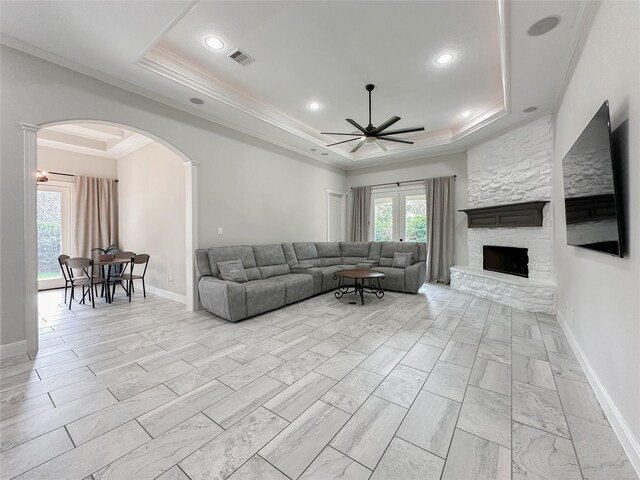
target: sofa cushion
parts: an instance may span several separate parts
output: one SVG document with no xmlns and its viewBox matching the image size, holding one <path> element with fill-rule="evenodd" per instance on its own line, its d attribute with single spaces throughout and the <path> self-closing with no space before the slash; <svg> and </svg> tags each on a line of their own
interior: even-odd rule
<svg viewBox="0 0 640 480">
<path fill-rule="evenodd" d="M 234 260 L 241 260 L 246 274 L 249 281 L 253 280 L 257 280 L 261 278 L 260 273 L 257 267 L 252 247 L 250 246 L 228 246 L 224 247 L 212 247 L 208 249 L 209 264 L 211 273 L 214 276 L 219 276 L 219 270 L 216 262 Z"/>
<path fill-rule="evenodd" d="M 328 257 L 326 258 L 321 258 L 322 266 L 330 266 L 339 265 L 343 264 L 342 257 Z"/>
<path fill-rule="evenodd" d="M 345 267 L 341 265 L 337 265 L 335 266 L 330 266 L 324 267 L 320 269 L 322 273 L 322 291 L 325 292 L 332 290 L 338 287 L 339 283 L 339 279 L 334 279 L 333 277 L 335 272 L 343 269 Z"/>
<path fill-rule="evenodd" d="M 412 253 L 410 252 L 400 253 L 402 252 L 394 252 L 394 256 L 392 264 L 392 267 L 397 268 L 405 268 L 409 266 L 413 263 L 412 260 Z"/>
<path fill-rule="evenodd" d="M 291 266 L 296 265 L 299 263 L 296 256 L 292 243 L 283 243 L 282 245 L 282 249 L 285 257 L 285 261 Z"/>
<path fill-rule="evenodd" d="M 364 256 L 366 257 L 342 257 L 342 263 L 344 264 L 355 265 L 364 261 L 369 261 L 368 257 Z"/>
<path fill-rule="evenodd" d="M 271 280 L 254 280 L 244 284 L 246 297 L 247 311 L 247 316 L 250 317 L 281 307 L 285 304 L 285 286 L 284 282 L 279 282 Z"/>
<path fill-rule="evenodd" d="M 394 254 L 397 252 L 402 253 L 412 253 L 412 264 L 416 262 L 419 257 L 419 248 L 417 242 L 382 242 L 380 261 L 379 260 L 380 266 L 390 267 L 393 263 Z"/>
<path fill-rule="evenodd" d="M 206 249 L 197 249 L 196 252 L 196 263 L 199 276 L 210 276 L 212 275 L 209 264 L 208 254 Z"/>
<path fill-rule="evenodd" d="M 401 292 L 405 291 L 405 270 L 397 268 L 389 267 L 377 267 L 373 270 L 379 271 L 385 274 L 385 279 L 381 281 L 381 287 L 385 290 L 392 290 Z"/>
<path fill-rule="evenodd" d="M 243 283 L 248 281 L 245 271 L 240 260 L 233 260 L 229 261 L 217 262 L 217 266 L 219 270 L 221 279 L 234 282 Z"/>
<path fill-rule="evenodd" d="M 258 267 L 259 270 L 263 279 L 267 279 L 272 277 L 289 274 L 291 273 L 291 269 L 288 264 L 284 264 L 267 266 L 262 267 Z"/>
<path fill-rule="evenodd" d="M 340 242 L 317 242 L 315 244 L 317 252 L 318 257 L 322 258 L 325 257 L 341 257 Z"/>
<path fill-rule="evenodd" d="M 260 267 L 265 266 L 286 264 L 285 256 L 281 244 L 273 244 L 271 245 L 257 245 L 252 247 L 257 266 Z"/>
<path fill-rule="evenodd" d="M 293 246 L 298 262 L 310 263 L 316 266 L 321 266 L 322 264 L 321 260 L 319 259 L 315 243 L 311 242 L 294 242 Z"/>
<path fill-rule="evenodd" d="M 313 283 L 313 279 L 312 275 L 302 274 L 288 274 L 270 278 L 268 281 L 281 282 L 285 285 L 285 304 L 291 304 L 310 297 L 314 295 Z"/>
<path fill-rule="evenodd" d="M 363 257 L 367 258 L 369 254 L 370 246 L 369 242 L 340 242 L 341 256 L 346 257 Z"/>
<path fill-rule="evenodd" d="M 369 258 L 370 260 L 379 261 L 381 253 L 382 242 L 370 242 Z"/>
</svg>

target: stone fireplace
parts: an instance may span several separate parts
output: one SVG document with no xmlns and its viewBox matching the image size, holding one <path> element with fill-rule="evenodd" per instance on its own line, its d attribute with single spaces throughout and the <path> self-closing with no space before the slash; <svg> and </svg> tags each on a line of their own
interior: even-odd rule
<svg viewBox="0 0 640 480">
<path fill-rule="evenodd" d="M 474 228 L 468 228 L 468 265 L 451 267 L 451 287 L 476 294 L 521 309 L 534 312 L 555 313 L 555 286 L 552 279 L 552 244 L 553 232 L 551 203 L 546 203 L 542 209 L 542 221 L 535 226 L 503 226 L 501 222 L 485 228 L 480 223 Z M 552 126 L 550 117 L 544 117 L 469 150 L 468 155 L 468 209 L 515 205 L 524 202 L 546 201 L 552 198 L 551 172 L 552 168 Z M 526 254 L 526 271 L 521 267 L 514 268 L 513 263 L 521 263 Z M 507 257 L 500 260 L 495 257 L 496 250 L 502 253 L 510 252 Z M 488 266 L 485 255 L 486 247 L 491 247 Z M 504 271 L 516 268 L 518 273 Z"/>
</svg>

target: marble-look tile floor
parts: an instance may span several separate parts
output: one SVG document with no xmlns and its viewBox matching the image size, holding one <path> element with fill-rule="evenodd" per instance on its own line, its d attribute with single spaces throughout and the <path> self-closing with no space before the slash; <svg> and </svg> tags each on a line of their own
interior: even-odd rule
<svg viewBox="0 0 640 480">
<path fill-rule="evenodd" d="M 555 317 L 527 313 L 442 286 L 426 286 L 416 295 L 388 292 L 382 300 L 368 298 L 365 306 L 349 304 L 350 297 L 336 300 L 331 292 L 243 322 L 230 323 L 203 312 L 186 312 L 181 304 L 150 295 L 128 303 L 121 294 L 111 306 L 98 301 L 96 310 L 75 303 L 69 312 L 62 303 L 61 291 L 43 292 L 39 297 L 41 347 L 37 354 L 8 358 L 0 364 L 0 478 L 5 479 L 181 480 L 356 479 L 424 480 L 507 479 L 592 479 L 631 480 L 637 477 L 595 397 Z"/>
</svg>

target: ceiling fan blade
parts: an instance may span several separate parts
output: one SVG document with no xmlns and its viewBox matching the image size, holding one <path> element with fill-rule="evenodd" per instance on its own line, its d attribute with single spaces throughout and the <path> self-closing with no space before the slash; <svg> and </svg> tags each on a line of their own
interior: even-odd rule
<svg viewBox="0 0 640 480">
<path fill-rule="evenodd" d="M 401 119 L 400 117 L 396 116 L 392 116 L 392 117 L 382 124 L 380 125 L 374 130 L 373 135 L 377 135 L 384 130 L 394 124 Z"/>
<path fill-rule="evenodd" d="M 412 132 L 423 131 L 426 129 L 423 127 L 414 127 L 410 128 L 407 128 L 394 130 L 386 131 L 388 132 L 378 134 L 378 136 L 384 136 L 398 134 L 410 133 Z"/>
<path fill-rule="evenodd" d="M 387 137 L 386 136 L 384 137 L 379 138 L 379 140 L 390 141 L 399 143 L 410 144 L 414 144 L 414 142 L 412 141 L 404 140 L 395 138 Z"/>
<path fill-rule="evenodd" d="M 321 132 L 322 135 L 332 135 L 351 136 L 359 136 L 360 134 L 359 132 L 351 133 L 344 133 L 326 132 Z"/>
<path fill-rule="evenodd" d="M 360 139 L 362 137 L 356 137 L 351 139 L 350 139 L 334 143 L 325 146 L 327 146 L 327 147 L 336 145 L 350 142 L 356 140 Z"/>
<path fill-rule="evenodd" d="M 379 140 L 376 140 L 375 143 L 380 149 L 384 151 L 388 151 L 387 147 Z"/>
<path fill-rule="evenodd" d="M 355 127 L 361 132 L 366 135 L 367 133 L 367 131 L 356 122 L 354 120 L 350 119 L 346 119 L 346 121 L 353 125 Z"/>
<path fill-rule="evenodd" d="M 365 140 L 363 140 L 355 146 L 351 151 L 350 153 L 353 153 L 357 151 L 365 142 Z"/>
</svg>

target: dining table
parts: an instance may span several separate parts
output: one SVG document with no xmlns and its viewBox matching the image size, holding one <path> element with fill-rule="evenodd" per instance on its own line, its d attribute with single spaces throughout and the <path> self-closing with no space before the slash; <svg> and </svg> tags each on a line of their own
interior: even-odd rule
<svg viewBox="0 0 640 480">
<path fill-rule="evenodd" d="M 93 262 L 95 266 L 100 266 L 102 274 L 102 277 L 106 279 L 105 292 L 106 290 L 105 297 L 107 303 L 112 303 L 112 296 L 110 288 L 111 276 L 115 266 L 120 265 L 125 267 L 133 262 L 131 258 L 114 258 L 112 259 L 99 259 Z M 130 285 L 126 288 L 128 296 L 130 293 Z"/>
</svg>

